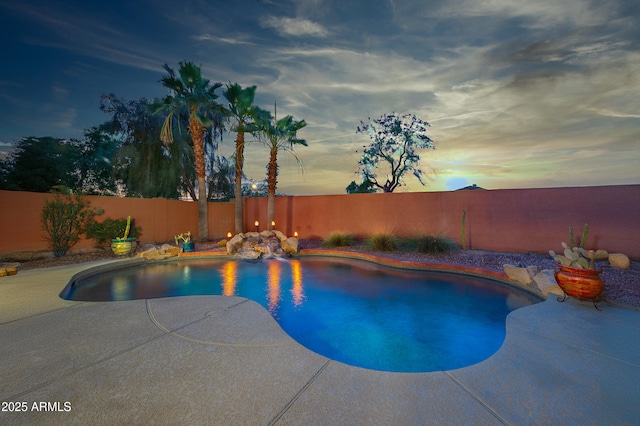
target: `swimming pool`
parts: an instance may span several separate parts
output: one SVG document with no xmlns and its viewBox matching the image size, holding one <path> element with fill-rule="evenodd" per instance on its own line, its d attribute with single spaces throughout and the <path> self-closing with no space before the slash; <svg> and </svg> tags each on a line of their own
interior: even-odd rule
<svg viewBox="0 0 640 426">
<path fill-rule="evenodd" d="M 357 260 L 305 257 L 292 260 L 275 259 L 256 262 L 222 259 L 164 262 L 90 275 L 70 283 L 61 294 L 64 299 L 90 301 L 111 301 L 194 295 L 217 295 L 245 297 L 262 304 L 290 336 L 309 349 L 334 360 L 369 369 L 400 372 L 423 372 L 456 369 L 474 364 L 488 358 L 500 348 L 505 337 L 505 318 L 512 310 L 539 302 L 538 298 L 525 292 L 484 278 L 450 273 L 400 270 Z"/>
</svg>

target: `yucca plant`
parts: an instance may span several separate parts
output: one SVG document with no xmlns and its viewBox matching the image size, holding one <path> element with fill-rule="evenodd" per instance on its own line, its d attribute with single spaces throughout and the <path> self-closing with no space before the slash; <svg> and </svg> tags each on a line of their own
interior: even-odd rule
<svg viewBox="0 0 640 426">
<path fill-rule="evenodd" d="M 342 247 L 349 246 L 353 245 L 355 239 L 352 234 L 346 233 L 336 232 L 332 232 L 327 238 L 324 242 L 323 245 L 327 247 Z"/>
<path fill-rule="evenodd" d="M 397 249 L 399 241 L 398 238 L 393 235 L 381 232 L 372 235 L 367 241 L 367 246 L 374 250 L 381 251 L 393 251 Z"/>
<path fill-rule="evenodd" d="M 432 254 L 444 253 L 453 250 L 457 249 L 456 243 L 449 237 L 443 234 L 437 235 L 421 235 L 416 238 L 416 249 L 418 252 Z"/>
</svg>

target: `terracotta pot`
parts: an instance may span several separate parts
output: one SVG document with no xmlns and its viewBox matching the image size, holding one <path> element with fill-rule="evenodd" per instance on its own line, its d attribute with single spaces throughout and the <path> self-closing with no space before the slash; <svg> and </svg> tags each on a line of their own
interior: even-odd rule
<svg viewBox="0 0 640 426">
<path fill-rule="evenodd" d="M 602 269 L 582 269 L 565 266 L 557 264 L 559 271 L 556 271 L 554 275 L 558 284 L 567 295 L 582 300 L 588 300 L 592 301 L 598 298 L 604 291 L 604 285 L 600 277 Z"/>
<path fill-rule="evenodd" d="M 126 255 L 135 252 L 137 245 L 135 238 L 128 238 L 126 239 L 112 239 L 111 247 L 113 252 L 117 255 Z"/>
</svg>

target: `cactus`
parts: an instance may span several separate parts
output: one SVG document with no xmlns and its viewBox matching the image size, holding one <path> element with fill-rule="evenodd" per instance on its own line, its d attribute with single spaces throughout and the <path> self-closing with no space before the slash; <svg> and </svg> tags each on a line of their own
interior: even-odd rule
<svg viewBox="0 0 640 426">
<path fill-rule="evenodd" d="M 579 269 L 595 269 L 595 261 L 607 258 L 608 256 L 608 251 L 600 249 L 596 251 L 584 249 L 584 246 L 588 231 L 588 224 L 585 224 L 582 235 L 579 247 L 575 246 L 573 231 L 570 227 L 570 245 L 562 241 L 563 254 L 557 254 L 552 250 L 549 251 L 550 256 L 557 262 L 562 265 Z"/>
<path fill-rule="evenodd" d="M 584 246 L 588 232 L 588 224 L 585 224 L 584 227 L 582 237 L 581 236 L 580 248 L 584 248 Z"/>
<path fill-rule="evenodd" d="M 127 239 L 130 231 L 131 218 L 130 214 L 127 218 L 127 223 L 123 238 L 121 239 L 125 240 Z"/>
<path fill-rule="evenodd" d="M 571 248 L 575 247 L 575 244 L 573 231 L 572 227 L 569 227 L 569 233 L 570 237 L 569 242 Z M 563 245 L 564 247 L 564 242 Z"/>
</svg>

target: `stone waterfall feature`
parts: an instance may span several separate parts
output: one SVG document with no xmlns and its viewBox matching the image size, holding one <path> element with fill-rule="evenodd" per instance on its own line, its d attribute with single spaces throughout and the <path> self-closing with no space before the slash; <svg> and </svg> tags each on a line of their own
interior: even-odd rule
<svg viewBox="0 0 640 426">
<path fill-rule="evenodd" d="M 256 259 L 274 257 L 283 257 L 297 254 L 298 250 L 298 239 L 294 237 L 288 237 L 283 233 L 277 230 L 270 231 L 266 230 L 261 232 L 250 232 L 237 234 L 228 241 L 226 245 L 228 255 L 234 255 L 246 259 Z"/>
</svg>

